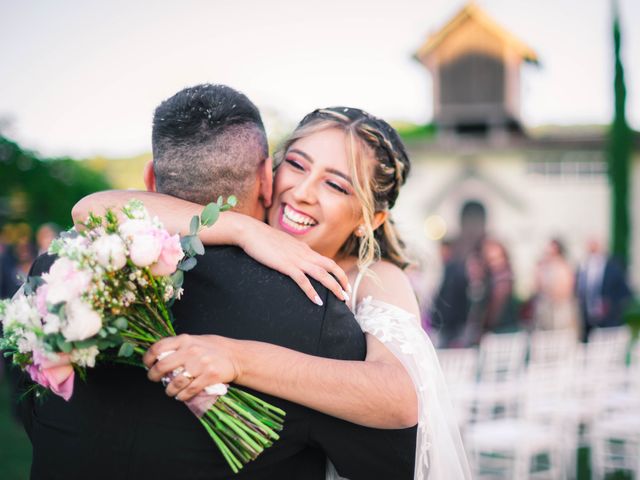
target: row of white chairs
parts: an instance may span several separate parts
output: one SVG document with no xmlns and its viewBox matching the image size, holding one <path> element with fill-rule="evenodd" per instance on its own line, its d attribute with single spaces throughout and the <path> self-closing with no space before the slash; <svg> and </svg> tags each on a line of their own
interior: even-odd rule
<svg viewBox="0 0 640 480">
<path fill-rule="evenodd" d="M 576 452 L 579 446 L 591 446 L 592 469 L 596 478 L 603 478 L 609 471 L 626 470 L 640 476 L 639 424 L 640 420 L 640 346 L 636 345 L 630 366 L 627 357 L 631 336 L 628 327 L 594 329 L 587 344 L 579 344 L 572 331 L 540 331 L 531 333 L 487 334 L 478 349 L 446 349 L 437 351 L 458 417 L 475 478 L 505 478 L 512 479 L 543 478 L 559 479 L 576 477 Z"/>
</svg>

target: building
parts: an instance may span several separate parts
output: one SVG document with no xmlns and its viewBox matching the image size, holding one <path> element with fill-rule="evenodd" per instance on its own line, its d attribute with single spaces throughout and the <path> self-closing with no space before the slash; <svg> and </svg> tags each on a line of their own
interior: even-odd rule
<svg viewBox="0 0 640 480">
<path fill-rule="evenodd" d="M 439 277 L 437 245 L 440 238 L 457 234 L 459 209 L 466 200 L 478 200 L 487 207 L 489 232 L 503 242 L 509 250 L 517 280 L 517 290 L 522 297 L 531 293 L 534 268 L 548 239 L 557 235 L 565 241 L 572 261 L 578 261 L 582 257 L 585 240 L 594 235 L 607 242 L 610 228 L 610 198 L 606 162 L 606 126 L 555 127 L 531 129 L 524 125 L 520 116 L 520 77 L 522 62 L 537 63 L 539 58 L 532 49 L 493 21 L 474 3 L 470 3 L 418 49 L 415 58 L 427 68 L 433 77 L 434 121 L 437 127 L 436 136 L 406 141 L 415 167 L 399 200 L 395 218 L 409 245 L 416 254 L 426 258 L 431 285 L 435 285 Z M 631 277 L 635 285 L 640 285 L 640 209 L 632 210 L 633 233 Z M 636 135 L 633 156 L 632 197 L 640 198 L 640 140 Z"/>
</svg>

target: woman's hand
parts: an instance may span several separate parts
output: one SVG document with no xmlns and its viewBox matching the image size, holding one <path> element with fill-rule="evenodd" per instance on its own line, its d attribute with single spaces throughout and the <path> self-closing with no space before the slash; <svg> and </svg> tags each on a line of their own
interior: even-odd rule
<svg viewBox="0 0 640 480">
<path fill-rule="evenodd" d="M 318 281 L 342 300 L 348 301 L 351 290 L 347 275 L 334 261 L 314 251 L 306 244 L 287 234 L 247 216 L 245 225 L 239 229 L 239 238 L 237 243 L 246 253 L 257 261 L 293 279 L 311 300 L 321 306 L 322 302 L 307 276 L 308 275 Z"/>
<path fill-rule="evenodd" d="M 208 386 L 220 383 L 232 383 L 239 375 L 239 368 L 232 355 L 232 349 L 226 347 L 233 340 L 213 335 L 188 335 L 184 334 L 174 337 L 170 337 L 160 340 L 150 347 L 143 357 L 144 364 L 149 368 L 148 378 L 153 381 L 161 381 L 163 377 L 168 376 L 176 369 L 180 371 L 165 388 L 166 394 L 181 401 L 188 401 L 204 390 Z"/>
</svg>

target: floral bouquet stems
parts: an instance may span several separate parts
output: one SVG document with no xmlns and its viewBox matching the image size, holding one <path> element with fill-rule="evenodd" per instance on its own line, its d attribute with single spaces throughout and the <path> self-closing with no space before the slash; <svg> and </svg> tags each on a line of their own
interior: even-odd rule
<svg viewBox="0 0 640 480">
<path fill-rule="evenodd" d="M 217 202 L 207 205 L 200 216 L 193 216 L 188 236 L 170 235 L 156 218 L 151 218 L 140 201 L 131 201 L 122 209 L 123 221 L 111 209 L 102 217 L 93 215 L 77 230 L 67 232 L 53 242 L 49 252 L 58 256 L 48 273 L 39 278 L 31 278 L 15 298 L 0 303 L 0 319 L 5 329 L 0 345 L 37 384 L 68 400 L 73 392 L 74 373 L 84 377 L 87 367 L 94 367 L 97 361 L 114 361 L 142 366 L 141 357 L 151 345 L 163 338 L 176 335 L 170 306 L 181 297 L 184 273 L 196 265 L 196 255 L 204 253 L 204 247 L 197 235 L 200 229 L 213 225 L 221 212 L 235 206 L 235 198 L 230 196 L 226 203 L 220 196 Z M 282 429 L 285 412 L 240 389 L 219 384 L 210 386 L 186 404 L 206 429 L 235 474 L 279 438 L 277 432 Z M 177 369 L 172 376 L 182 373 Z"/>
</svg>

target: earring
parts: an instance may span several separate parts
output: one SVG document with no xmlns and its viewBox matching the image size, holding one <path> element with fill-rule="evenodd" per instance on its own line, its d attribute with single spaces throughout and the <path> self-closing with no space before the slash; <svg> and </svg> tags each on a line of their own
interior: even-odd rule
<svg viewBox="0 0 640 480">
<path fill-rule="evenodd" d="M 355 235 L 359 237 L 363 237 L 365 234 L 365 230 L 363 225 L 360 225 L 356 230 Z"/>
</svg>

